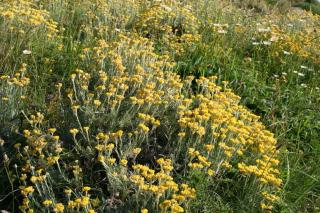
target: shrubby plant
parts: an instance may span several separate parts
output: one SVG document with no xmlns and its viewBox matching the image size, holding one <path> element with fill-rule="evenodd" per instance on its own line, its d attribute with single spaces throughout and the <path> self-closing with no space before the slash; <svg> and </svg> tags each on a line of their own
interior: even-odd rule
<svg viewBox="0 0 320 213">
<path fill-rule="evenodd" d="M 120 34 L 118 41 L 109 42 L 99 39 L 95 48 L 85 49 L 87 56 L 82 59 L 93 65 L 90 73 L 78 68 L 70 76 L 70 86 L 64 87 L 62 83 L 56 83 L 55 106 L 44 115 L 38 112 L 34 115 L 25 117 L 30 127 L 23 130 L 24 142 L 15 144 L 18 160 L 7 161 L 8 171 L 15 162 L 20 192 L 23 198 L 19 209 L 26 212 L 45 208 L 49 211 L 61 212 L 66 211 L 84 211 L 88 212 L 109 210 L 120 211 L 125 209 L 138 210 L 182 212 L 189 209 L 190 200 L 196 199 L 196 190 L 184 182 L 179 181 L 178 177 L 187 177 L 195 171 L 200 171 L 208 174 L 207 178 L 222 176 L 229 170 L 236 170 L 239 174 L 255 177 L 252 183 L 258 190 L 262 208 L 272 208 L 272 202 L 278 199 L 273 193 L 281 184 L 276 167 L 278 164 L 275 138 L 258 121 L 257 117 L 239 105 L 239 99 L 225 84 L 223 88 L 215 84 L 216 77 L 196 79 L 193 86 L 194 77 L 190 76 L 184 79 L 171 71 L 173 64 L 168 56 L 155 54 L 152 42 L 135 34 Z M 58 125 L 50 120 L 51 115 L 60 116 Z M 63 132 L 67 127 L 70 132 Z"/>
<path fill-rule="evenodd" d="M 241 78 L 249 80 L 240 85 L 238 75 L 229 84 L 227 75 L 220 71 L 231 62 L 250 67 L 254 63 L 267 67 L 303 59 L 316 66 L 319 58 L 311 36 L 312 24 L 295 24 L 293 29 L 289 23 L 297 20 L 297 14 L 284 21 L 279 18 L 268 22 L 271 16 L 267 15 L 260 19 L 247 17 L 242 10 L 230 4 L 202 1 L 176 1 L 172 0 L 150 1 L 115 0 L 57 1 L 12 0 L 0 3 L 0 26 L 4 36 L 0 38 L 1 52 L 0 98 L 1 144 L 3 167 L 0 175 L 6 195 L 1 201 L 11 203 L 7 210 L 27 212 L 185 212 L 235 210 L 271 212 L 283 204 L 283 186 L 287 185 L 289 180 L 280 170 L 284 153 L 277 145 L 276 136 L 263 123 L 259 116 L 250 111 L 233 89 L 245 87 L 258 76 L 269 76 L 268 72 L 257 74 L 244 71 Z M 282 83 L 298 81 L 308 73 L 295 72 L 278 75 L 277 88 L 279 93 Z M 315 21 L 318 17 L 307 13 L 305 19 Z M 245 57 L 240 63 L 234 54 Z M 307 33 L 306 37 L 296 31 Z M 309 67 L 304 66 L 304 70 L 311 71 Z M 279 27 L 285 22 L 287 27 Z M 230 71 L 235 69 L 232 64 Z"/>
</svg>

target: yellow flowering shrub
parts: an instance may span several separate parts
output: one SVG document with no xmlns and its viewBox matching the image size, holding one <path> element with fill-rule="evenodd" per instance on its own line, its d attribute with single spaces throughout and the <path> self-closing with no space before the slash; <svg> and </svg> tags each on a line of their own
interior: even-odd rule
<svg viewBox="0 0 320 213">
<path fill-rule="evenodd" d="M 19 25 L 52 39 L 59 56 L 46 56 L 46 51 L 23 51 L 21 62 L 22 66 L 17 72 L 0 75 L 0 87 L 5 93 L 0 102 L 4 109 L 19 108 L 11 105 L 30 98 L 14 115 L 21 115 L 21 123 L 12 131 L 19 139 L 14 145 L 14 152 L 5 156 L 5 166 L 7 170 L 14 171 L 12 187 L 19 192 L 19 209 L 23 212 L 103 212 L 107 211 L 158 212 L 190 212 L 192 204 L 197 198 L 197 185 L 191 181 L 195 174 L 203 174 L 205 179 L 220 187 L 215 181 L 224 178 L 231 173 L 240 179 L 246 179 L 247 185 L 256 187 L 256 203 L 263 209 L 269 209 L 280 199 L 276 194 L 282 184 L 278 168 L 279 162 L 275 136 L 259 121 L 259 117 L 240 104 L 240 98 L 228 86 L 228 82 L 217 83 L 217 76 L 201 77 L 181 76 L 173 71 L 177 64 L 175 58 L 189 51 L 201 40 L 200 23 L 193 11 L 194 1 L 189 4 L 173 0 L 149 1 L 115 0 L 61 1 L 51 0 L 43 4 L 36 1 L 10 1 L 0 4 L 0 14 L 6 29 L 16 29 Z M 50 72 L 46 82 L 51 87 L 46 92 L 41 106 L 31 106 L 32 97 L 27 97 L 33 90 L 37 77 L 28 73 L 44 71 Z M 229 25 L 213 25 L 211 29 L 223 37 Z M 47 10 L 60 4 L 64 6 L 60 14 L 54 9 L 51 15 Z M 42 40 L 38 40 L 44 49 L 52 47 Z M 72 25 L 73 29 L 64 29 L 68 24 Z M 29 67 L 25 61 L 36 63 Z M 63 74 L 53 71 L 59 67 Z M 80 18 L 74 27 L 73 19 Z M 37 62 L 42 69 L 37 70 Z M 59 22 L 53 21 L 52 16 Z"/>
<path fill-rule="evenodd" d="M 22 110 L 25 105 L 27 101 L 27 88 L 30 83 L 30 79 L 28 76 L 28 64 L 23 63 L 18 70 L 11 74 L 4 74 L 0 75 L 0 85 L 1 95 L 0 102 L 1 106 L 0 113 L 2 114 L 1 119 L 0 117 L 1 122 L 5 122 L 9 119 L 13 119 L 19 114 L 19 110 Z"/>
<path fill-rule="evenodd" d="M 157 44 L 161 44 L 161 51 L 168 51 L 175 55 L 179 56 L 185 53 L 187 49 L 192 48 L 194 43 L 198 42 L 201 38 L 201 36 L 198 32 L 200 25 L 198 20 L 191 11 L 193 10 L 192 5 L 185 2 L 181 2 L 173 0 L 165 1 L 143 1 L 136 19 L 134 19 L 132 24 L 135 31 L 144 37 L 148 38 Z"/>
<path fill-rule="evenodd" d="M 208 174 L 207 178 L 223 177 L 226 172 L 234 170 L 243 175 L 255 177 L 264 205 L 270 205 L 278 198 L 272 194 L 282 184 L 277 167 L 279 162 L 277 158 L 276 141 L 271 133 L 258 121 L 259 117 L 255 116 L 239 103 L 240 98 L 227 88 L 227 81 L 221 87 L 215 83 L 216 77 L 194 79 L 193 75 L 184 79 L 170 71 L 174 64 L 169 56 L 155 53 L 153 42 L 136 34 L 120 34 L 117 41 L 97 40 L 97 46 L 90 49 L 86 59 L 92 65 L 90 73 L 79 66 L 69 77 L 69 83 L 65 85 L 56 83 L 56 95 L 57 99 L 45 114 L 38 113 L 26 117 L 29 127 L 22 131 L 25 141 L 15 145 L 19 162 L 17 170 L 20 177 L 20 186 L 24 201 L 20 206 L 21 211 L 42 207 L 55 212 L 100 210 L 104 209 L 139 208 L 146 207 L 150 210 L 180 212 L 189 209 L 189 200 L 196 199 L 196 190 L 186 183 L 179 181 L 173 171 L 177 169 L 179 174 L 186 177 L 196 171 Z M 53 115 L 60 116 L 58 123 L 53 123 L 50 119 Z M 25 84 L 9 78 L 8 84 Z M 57 192 L 65 190 L 65 197 Z M 116 203 L 109 203 L 109 199 L 114 199 Z"/>
<path fill-rule="evenodd" d="M 23 0 L 19 1 L 5 1 L 5 3 L 2 3 L 0 7 L 0 16 L 4 18 L 7 29 L 23 34 L 27 33 L 28 28 L 41 28 L 46 31 L 48 37 L 50 38 L 57 33 L 57 23 L 51 19 L 48 11 L 42 9 L 38 9 L 35 5 L 35 2 L 27 0 Z M 21 28 L 22 25 L 25 28 Z"/>
</svg>

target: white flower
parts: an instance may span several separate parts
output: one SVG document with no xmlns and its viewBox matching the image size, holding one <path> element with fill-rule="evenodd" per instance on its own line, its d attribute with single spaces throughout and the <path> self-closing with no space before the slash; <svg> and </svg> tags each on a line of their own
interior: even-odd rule
<svg viewBox="0 0 320 213">
<path fill-rule="evenodd" d="M 270 39 L 271 42 L 277 41 L 278 39 L 278 37 L 276 36 L 272 36 Z"/>
<path fill-rule="evenodd" d="M 29 54 L 33 53 L 29 50 L 23 50 L 23 54 L 27 55 L 31 55 Z"/>
<path fill-rule="evenodd" d="M 270 32 L 271 30 L 269 27 L 267 28 L 258 28 L 258 32 L 265 33 L 266 32 Z"/>
<path fill-rule="evenodd" d="M 287 51 L 283 51 L 284 54 L 286 55 L 290 55 L 291 53 Z"/>
<path fill-rule="evenodd" d="M 308 69 L 308 67 L 301 65 L 300 68 L 303 69 Z"/>
<path fill-rule="evenodd" d="M 262 44 L 267 45 L 271 45 L 271 42 L 269 41 L 263 41 Z"/>
<path fill-rule="evenodd" d="M 172 10 L 169 6 L 165 5 L 162 4 L 161 7 L 166 10 L 166 11 L 171 12 Z"/>
<path fill-rule="evenodd" d="M 214 23 L 213 26 L 216 27 L 221 27 L 222 25 L 218 23 Z"/>
<path fill-rule="evenodd" d="M 218 33 L 222 34 L 226 34 L 228 32 L 224 30 L 218 30 Z"/>
<path fill-rule="evenodd" d="M 248 57 L 246 57 L 245 60 L 251 62 L 252 60 L 252 58 Z"/>
<path fill-rule="evenodd" d="M 304 77 L 305 75 L 304 74 L 299 72 L 298 75 L 299 76 Z"/>
</svg>

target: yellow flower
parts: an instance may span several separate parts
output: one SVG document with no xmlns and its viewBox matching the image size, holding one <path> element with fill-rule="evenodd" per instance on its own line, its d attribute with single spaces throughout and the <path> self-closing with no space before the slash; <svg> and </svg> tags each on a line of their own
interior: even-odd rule
<svg viewBox="0 0 320 213">
<path fill-rule="evenodd" d="M 114 149 L 115 145 L 112 143 L 111 143 L 106 146 L 106 150 L 111 151 Z"/>
<path fill-rule="evenodd" d="M 195 149 L 193 148 L 189 148 L 188 151 L 189 154 L 191 154 L 195 152 Z"/>
<path fill-rule="evenodd" d="M 120 138 L 122 137 L 123 133 L 123 131 L 122 130 L 118 130 L 115 134 Z"/>
<path fill-rule="evenodd" d="M 31 132 L 28 130 L 24 130 L 23 132 L 25 137 L 27 137 L 31 135 Z"/>
<path fill-rule="evenodd" d="M 62 83 L 59 83 L 54 86 L 59 89 L 62 87 Z"/>
<path fill-rule="evenodd" d="M 63 204 L 61 203 L 57 203 L 54 208 L 54 212 L 64 212 L 64 208 L 65 208 Z"/>
<path fill-rule="evenodd" d="M 78 205 L 80 205 L 82 201 L 82 199 L 81 198 L 77 198 L 77 200 L 76 198 L 74 202 Z"/>
<path fill-rule="evenodd" d="M 159 187 L 155 185 L 151 185 L 149 188 L 150 191 L 154 193 L 157 193 L 159 191 Z"/>
<path fill-rule="evenodd" d="M 133 148 L 133 153 L 134 155 L 138 155 L 141 151 L 141 148 L 135 148 L 134 150 Z"/>
<path fill-rule="evenodd" d="M 99 107 L 101 105 L 101 101 L 99 100 L 94 100 L 94 102 L 93 102 L 96 107 Z"/>
<path fill-rule="evenodd" d="M 53 136 L 52 139 L 56 141 L 57 141 L 61 138 L 58 136 Z"/>
<path fill-rule="evenodd" d="M 171 212 L 174 213 L 179 213 L 184 212 L 184 210 L 181 206 L 177 204 L 173 204 L 171 207 Z"/>
<path fill-rule="evenodd" d="M 78 129 L 74 128 L 72 129 L 70 129 L 70 133 L 75 137 L 76 135 L 79 131 Z"/>
<path fill-rule="evenodd" d="M 171 200 L 165 200 L 159 205 L 160 209 L 164 209 L 170 206 L 171 204 Z"/>
<path fill-rule="evenodd" d="M 210 152 L 214 147 L 214 145 L 210 144 L 206 144 L 205 147 L 206 151 Z"/>
<path fill-rule="evenodd" d="M 83 131 L 88 132 L 90 127 L 86 126 L 82 128 L 85 130 Z"/>
<path fill-rule="evenodd" d="M 115 163 L 116 159 L 114 158 L 107 158 L 106 161 L 109 165 L 113 165 Z"/>
<path fill-rule="evenodd" d="M 48 165 L 53 165 L 57 163 L 60 158 L 59 156 L 49 156 L 51 157 L 47 157 L 47 161 Z"/>
<path fill-rule="evenodd" d="M 30 178 L 31 183 L 32 182 L 33 183 L 37 182 L 38 178 L 39 177 L 33 176 Z"/>
<path fill-rule="evenodd" d="M 173 199 L 177 200 L 178 202 L 182 202 L 187 198 L 185 196 L 181 195 L 173 195 Z"/>
<path fill-rule="evenodd" d="M 69 201 L 68 204 L 68 208 L 72 209 L 76 207 L 78 205 L 73 201 Z"/>
<path fill-rule="evenodd" d="M 65 189 L 64 192 L 66 195 L 70 196 L 72 192 L 72 190 L 70 189 Z"/>
<path fill-rule="evenodd" d="M 89 197 L 86 196 L 82 197 L 81 202 L 81 204 L 80 202 L 81 206 L 85 207 L 86 206 L 90 203 L 90 201 Z"/>
<path fill-rule="evenodd" d="M 107 140 L 108 138 L 109 137 L 105 134 L 101 132 L 97 134 L 96 137 L 97 140 Z"/>
<path fill-rule="evenodd" d="M 99 152 L 103 151 L 104 147 L 104 145 L 100 144 L 99 144 L 95 146 L 95 149 L 99 151 Z"/>
<path fill-rule="evenodd" d="M 143 123 L 139 123 L 138 128 L 141 129 L 144 133 L 148 133 L 150 131 L 149 127 L 148 127 L 144 124 Z"/>
<path fill-rule="evenodd" d="M 49 128 L 48 131 L 50 133 L 55 133 L 56 132 L 56 128 Z"/>
<path fill-rule="evenodd" d="M 273 206 L 271 205 L 266 205 L 265 203 L 261 203 L 260 205 L 261 209 L 272 210 L 273 208 Z"/>
<path fill-rule="evenodd" d="M 20 178 L 21 181 L 25 181 L 27 179 L 27 175 L 26 174 L 22 174 Z"/>
<path fill-rule="evenodd" d="M 106 162 L 105 161 L 105 157 L 102 155 L 98 155 L 97 160 L 102 163 Z"/>
<path fill-rule="evenodd" d="M 141 210 L 141 213 L 148 213 L 148 209 L 145 208 Z"/>
<path fill-rule="evenodd" d="M 78 113 L 77 112 L 80 107 L 79 105 L 73 105 L 71 108 L 74 113 Z"/>
<path fill-rule="evenodd" d="M 18 143 L 14 145 L 14 148 L 19 149 L 21 145 L 21 143 Z"/>
<path fill-rule="evenodd" d="M 75 75 L 74 73 L 70 75 L 70 77 L 73 81 L 76 77 L 76 73 Z"/>
<path fill-rule="evenodd" d="M 184 132 L 179 132 L 178 135 L 181 139 L 182 138 L 186 136 L 186 133 Z"/>
<path fill-rule="evenodd" d="M 121 159 L 123 160 L 120 160 L 120 164 L 123 166 L 127 166 L 127 162 L 129 162 L 125 159 Z"/>
<path fill-rule="evenodd" d="M 25 186 L 21 187 L 20 186 L 21 192 L 21 194 L 25 196 L 27 196 L 32 193 L 34 192 L 34 190 L 33 186 L 23 187 Z"/>
<path fill-rule="evenodd" d="M 45 206 L 48 206 L 52 204 L 52 200 L 46 200 L 41 203 Z"/>
<path fill-rule="evenodd" d="M 84 186 L 86 187 L 83 187 L 82 191 L 85 192 L 92 190 L 90 189 L 92 188 L 88 186 Z"/>
<path fill-rule="evenodd" d="M 214 170 L 210 169 L 209 169 L 207 172 L 209 176 L 215 175 L 213 174 L 215 173 Z"/>
</svg>

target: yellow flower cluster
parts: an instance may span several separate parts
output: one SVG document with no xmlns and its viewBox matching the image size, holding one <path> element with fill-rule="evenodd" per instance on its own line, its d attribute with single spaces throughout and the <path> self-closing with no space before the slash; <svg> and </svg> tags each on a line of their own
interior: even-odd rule
<svg viewBox="0 0 320 213">
<path fill-rule="evenodd" d="M 13 85 L 12 84 L 17 86 L 20 87 L 28 86 L 30 83 L 30 79 L 26 77 L 25 78 L 25 73 L 27 69 L 27 64 L 22 64 L 22 65 L 18 72 L 15 73 L 12 77 L 5 75 L 0 76 L 0 79 L 3 80 L 7 80 L 7 82 L 9 85 Z"/>
<path fill-rule="evenodd" d="M 22 0 L 16 1 L 8 1 L 0 6 L 0 15 L 5 19 L 9 29 L 18 31 L 20 33 L 25 34 L 27 29 L 20 27 L 22 26 L 37 27 L 42 28 L 42 27 L 46 30 L 48 38 L 51 38 L 58 32 L 57 27 L 57 22 L 53 21 L 50 17 L 50 15 L 48 11 L 38 8 L 34 1 L 28 0 Z"/>
<path fill-rule="evenodd" d="M 266 130 L 264 126 L 258 122 L 258 118 L 243 107 L 239 105 L 239 97 L 232 93 L 229 89 L 220 87 L 214 83 L 215 77 L 206 78 L 202 77 L 197 82 L 199 87 L 200 93 L 196 96 L 191 97 L 191 99 L 186 99 L 178 106 L 180 131 L 186 135 L 194 135 L 193 139 L 183 138 L 180 143 L 192 143 L 189 145 L 195 147 L 207 154 L 202 155 L 194 148 L 190 148 L 188 153 L 191 157 L 188 165 L 192 169 L 199 169 L 211 167 L 207 170 L 208 174 L 218 174 L 223 173 L 222 167 L 227 170 L 234 166 L 231 162 L 239 156 L 251 156 L 253 152 L 255 157 L 244 160 L 255 164 L 247 166 L 246 162 L 239 162 L 238 165 L 239 172 L 246 174 L 253 174 L 257 176 L 262 184 L 270 184 L 279 187 L 282 182 L 279 177 L 279 172 L 276 167 L 278 166 L 276 143 L 272 133 Z M 203 146 L 200 141 L 205 141 L 208 143 Z"/>
<path fill-rule="evenodd" d="M 100 69 L 94 78 L 99 79 L 90 91 L 89 86 L 92 75 L 78 68 L 71 77 L 73 87 L 69 90 L 68 97 L 75 112 L 79 109 L 87 115 L 91 115 L 90 120 L 94 120 L 98 112 L 102 115 L 106 113 L 115 114 L 122 111 L 124 106 L 130 105 L 125 114 L 121 115 L 123 119 L 138 118 L 137 126 L 130 126 L 125 133 L 121 130 L 114 133 L 98 133 L 95 137 L 97 141 L 94 147 L 98 152 L 97 160 L 109 171 L 109 178 L 115 181 L 113 173 L 118 173 L 117 177 L 126 180 L 126 166 L 130 157 L 136 157 L 139 152 L 134 147 L 143 145 L 142 141 L 148 138 L 152 133 L 149 126 L 158 127 L 161 123 L 153 115 L 169 106 L 174 107 L 179 127 L 179 140 L 176 153 L 181 152 L 183 146 L 188 146 L 190 158 L 187 164 L 190 170 L 203 169 L 209 176 L 216 175 L 223 175 L 226 170 L 235 169 L 246 175 L 253 174 L 257 176 L 262 184 L 279 187 L 281 183 L 277 168 L 277 152 L 275 148 L 276 142 L 272 134 L 258 121 L 259 117 L 251 113 L 239 104 L 240 97 L 227 88 L 227 82 L 223 82 L 224 86 L 218 86 L 215 82 L 217 77 L 201 77 L 196 80 L 197 86 L 197 95 L 183 95 L 183 91 L 190 89 L 193 76 L 182 79 L 177 74 L 160 71 L 172 67 L 166 58 L 161 57 L 154 53 L 153 43 L 135 34 L 120 34 L 121 41 L 108 42 L 100 40 L 101 45 L 92 49 L 95 53 L 91 58 L 98 62 L 99 66 L 104 65 L 108 60 L 110 67 L 109 73 Z M 143 190 L 154 193 L 164 194 L 168 188 L 152 184 L 155 177 L 160 184 L 158 175 L 163 175 L 145 165 L 136 164 L 133 168 L 137 173 L 128 178 Z M 178 186 L 169 178 L 171 189 L 178 190 Z M 143 58 L 144 62 L 140 64 L 135 64 L 131 61 L 139 61 Z M 130 146 L 123 146 L 123 141 L 129 141 Z M 241 156 L 242 162 L 236 160 Z M 171 171 L 163 169 L 164 173 Z M 122 52 L 123 48 L 128 51 Z M 161 159 L 158 163 L 162 165 Z M 122 151 L 119 153 L 120 146 Z"/>
<path fill-rule="evenodd" d="M 160 170 L 161 171 L 157 172 L 153 169 L 151 169 L 147 166 L 138 164 L 133 166 L 135 174 L 131 175 L 130 179 L 134 184 L 138 186 L 139 190 L 151 193 L 159 199 L 163 200 L 159 205 L 160 209 L 166 210 L 171 209 L 171 212 L 184 212 L 182 205 L 187 199 L 191 199 L 195 198 L 195 189 L 191 188 L 186 184 L 178 184 L 174 181 L 172 176 L 169 175 L 173 169 L 172 162 L 170 159 L 158 158 L 157 162 L 160 166 Z M 170 195 L 172 199 L 168 199 Z"/>
<path fill-rule="evenodd" d="M 149 123 L 154 126 L 156 127 L 160 125 L 160 121 L 149 115 L 141 113 L 138 113 L 138 118 L 142 120 L 142 122 L 138 124 L 138 127 L 142 132 L 147 133 L 148 133 L 150 129 L 149 128 L 147 125 Z"/>
<path fill-rule="evenodd" d="M 17 71 L 12 75 L 0 75 L 0 82 L 3 86 L 3 92 L 2 95 L 1 100 L 5 102 L 12 101 L 17 98 L 22 100 L 26 100 L 27 96 L 26 97 L 27 87 L 30 83 L 30 78 L 26 77 L 27 65 L 28 64 L 23 63 L 18 71 Z M 17 97 L 15 95 L 16 92 L 19 96 Z M 6 86 L 8 88 L 4 89 Z"/>
<path fill-rule="evenodd" d="M 191 169 L 201 169 L 205 167 L 210 167 L 211 163 L 212 162 L 209 162 L 207 158 L 202 155 L 201 155 L 199 151 L 195 151 L 195 149 L 193 148 L 189 148 L 188 153 L 191 157 L 190 161 L 188 165 Z"/>
<path fill-rule="evenodd" d="M 174 52 L 174 54 L 179 55 L 183 54 L 187 49 L 193 46 L 189 44 L 193 44 L 200 40 L 201 38 L 197 31 L 199 27 L 199 22 L 192 12 L 192 6 L 187 4 L 187 2 L 182 2 L 172 0 L 166 1 L 144 2 L 145 9 L 137 15 L 138 17 L 134 24 L 134 29 L 138 32 L 144 37 L 146 37 L 156 42 L 161 42 L 166 45 L 168 50 Z"/>
</svg>

